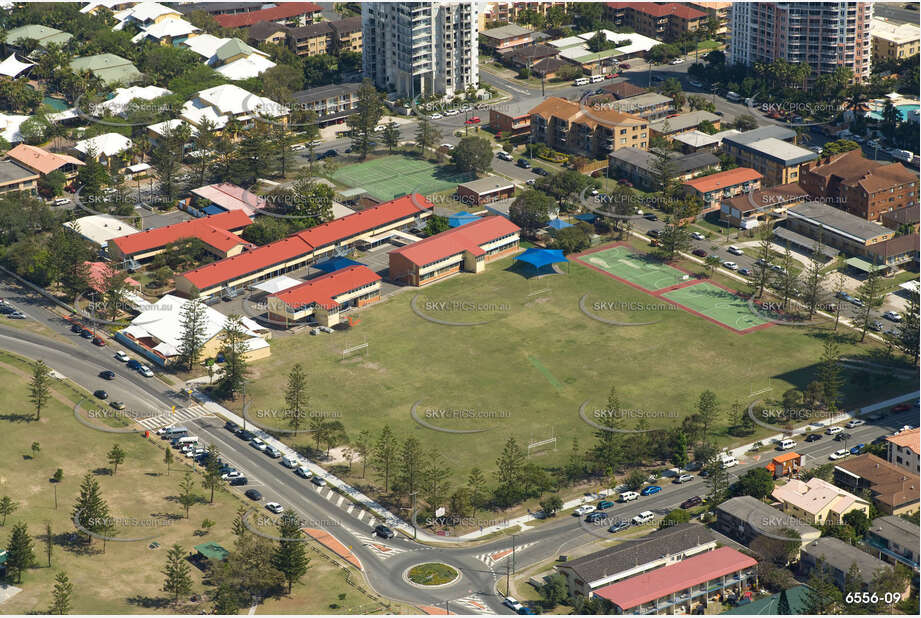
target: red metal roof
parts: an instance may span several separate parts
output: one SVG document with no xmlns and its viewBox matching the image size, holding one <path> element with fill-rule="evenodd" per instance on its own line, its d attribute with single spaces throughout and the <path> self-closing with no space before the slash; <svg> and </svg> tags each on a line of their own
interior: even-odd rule
<svg viewBox="0 0 921 618">
<path fill-rule="evenodd" d="M 485 255 L 481 245 L 495 240 L 501 237 L 518 232 L 520 228 L 509 220 L 501 216 L 489 216 L 441 233 L 399 249 L 391 251 L 390 255 L 399 254 L 417 266 L 422 266 L 467 251 L 476 256 Z"/>
<path fill-rule="evenodd" d="M 215 21 L 224 28 L 234 28 L 250 26 L 260 21 L 273 21 L 301 15 L 317 13 L 323 10 L 317 4 L 310 2 L 283 2 L 274 7 L 245 13 L 234 14 L 214 15 Z"/>
<path fill-rule="evenodd" d="M 232 280 L 267 269 L 271 266 L 292 260 L 312 252 L 317 248 L 342 241 L 433 208 L 432 203 L 418 193 L 413 196 L 405 196 L 318 226 L 308 229 L 289 237 L 198 268 L 181 275 L 201 291 Z"/>
<path fill-rule="evenodd" d="M 426 198 L 420 194 L 416 194 L 404 196 L 355 213 L 302 231 L 296 235 L 315 248 L 321 248 L 354 236 L 434 208 L 433 204 Z"/>
<path fill-rule="evenodd" d="M 709 552 L 705 552 L 671 565 L 640 574 L 596 590 L 594 594 L 614 603 L 624 611 L 705 582 L 709 580 L 757 565 L 757 561 L 729 547 L 722 547 Z"/>
<path fill-rule="evenodd" d="M 325 308 L 330 309 L 338 305 L 336 297 L 381 280 L 380 276 L 365 265 L 353 265 L 342 269 L 320 276 L 288 289 L 269 295 L 280 300 L 290 307 L 295 310 L 301 307 L 315 303 Z"/>
<path fill-rule="evenodd" d="M 763 179 L 763 175 L 750 168 L 741 167 L 691 180 L 684 183 L 684 185 L 689 186 L 702 193 L 707 193 L 713 191 L 728 188 L 746 182 Z"/>
<path fill-rule="evenodd" d="M 236 210 L 191 220 L 116 238 L 111 240 L 125 255 L 132 255 L 158 249 L 178 240 L 189 238 L 197 238 L 220 251 L 226 251 L 239 244 L 247 243 L 231 232 L 246 227 L 253 222 L 243 211 Z"/>
</svg>

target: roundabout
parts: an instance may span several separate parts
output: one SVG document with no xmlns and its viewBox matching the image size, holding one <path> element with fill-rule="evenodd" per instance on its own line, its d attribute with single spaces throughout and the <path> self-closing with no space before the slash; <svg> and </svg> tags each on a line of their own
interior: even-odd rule
<svg viewBox="0 0 921 618">
<path fill-rule="evenodd" d="M 403 573 L 403 580 L 414 586 L 431 589 L 436 588 L 448 587 L 458 582 L 462 577 L 460 571 L 453 567 L 441 562 L 427 562 L 414 565 L 406 569 Z"/>
</svg>

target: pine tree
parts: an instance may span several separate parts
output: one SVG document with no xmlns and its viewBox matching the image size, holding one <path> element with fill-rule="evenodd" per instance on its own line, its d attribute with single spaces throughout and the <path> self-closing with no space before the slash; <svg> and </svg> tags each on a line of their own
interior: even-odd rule
<svg viewBox="0 0 921 618">
<path fill-rule="evenodd" d="M 192 371 L 193 367 L 199 360 L 205 343 L 207 323 L 206 307 L 201 301 L 194 299 L 186 302 L 183 306 L 180 313 L 180 327 L 178 353 L 179 362 L 187 367 L 187 371 Z"/>
<path fill-rule="evenodd" d="M 238 538 L 243 536 L 247 530 L 244 520 L 247 510 L 246 508 L 241 505 L 238 508 L 232 524 L 232 533 Z"/>
<path fill-rule="evenodd" d="M 289 420 L 289 424 L 296 433 L 299 430 L 305 410 L 309 405 L 309 399 L 306 389 L 306 376 L 300 363 L 296 363 L 292 368 L 288 375 L 287 387 L 285 393 L 285 399 L 287 407 L 286 414 Z"/>
<path fill-rule="evenodd" d="M 243 389 L 244 381 L 248 372 L 246 357 L 248 350 L 248 336 L 242 323 L 242 318 L 238 315 L 232 314 L 227 317 L 224 328 L 221 334 L 222 351 L 225 361 L 224 372 L 218 383 L 217 389 L 223 396 L 233 398 Z"/>
<path fill-rule="evenodd" d="M 33 404 L 35 409 L 35 418 L 39 421 L 41 412 L 51 397 L 51 370 L 43 361 L 39 360 L 34 366 L 30 386 L 30 400 Z"/>
<path fill-rule="evenodd" d="M 471 470 L 466 484 L 470 492 L 470 500 L 473 511 L 473 516 L 475 517 L 477 509 L 480 505 L 485 492 L 486 480 L 480 468 L 476 467 Z"/>
<path fill-rule="evenodd" d="M 174 457 L 171 448 L 166 448 L 164 455 L 164 462 L 167 467 L 167 472 L 169 476 L 170 471 L 170 467 L 174 459 Z"/>
<path fill-rule="evenodd" d="M 389 426 L 385 424 L 374 450 L 373 468 L 384 481 L 384 493 L 388 493 L 392 470 L 396 460 L 398 448 L 398 443 Z"/>
<path fill-rule="evenodd" d="M 827 570 L 823 561 L 819 560 L 815 566 L 811 575 L 806 583 L 808 589 L 805 594 L 801 613 L 820 615 L 835 613 L 836 607 L 840 606 L 842 595 L 840 590 L 835 584 Z"/>
<path fill-rule="evenodd" d="M 198 501 L 198 497 L 194 492 L 194 483 L 190 472 L 186 472 L 182 481 L 180 480 L 178 502 L 184 507 L 186 517 L 188 520 L 190 507 L 194 505 Z"/>
<path fill-rule="evenodd" d="M 167 551 L 167 562 L 162 572 L 165 576 L 163 591 L 173 595 L 174 602 L 178 602 L 179 597 L 187 594 L 191 591 L 192 581 L 189 567 L 185 559 L 183 548 L 179 544 L 175 544 Z"/>
<path fill-rule="evenodd" d="M 497 469 L 495 475 L 498 482 L 497 495 L 505 506 L 512 505 L 519 495 L 523 469 L 526 457 L 514 437 L 510 437 L 507 441 L 500 456 L 496 461 Z"/>
<path fill-rule="evenodd" d="M 898 332 L 896 343 L 897 347 L 908 356 L 912 358 L 914 364 L 917 365 L 919 361 L 919 330 L 921 330 L 921 304 L 918 292 L 910 292 L 908 305 L 902 315 L 902 320 L 897 330 Z"/>
<path fill-rule="evenodd" d="M 107 460 L 113 467 L 113 477 L 117 472 L 117 466 L 125 461 L 126 454 L 118 444 L 114 444 L 111 450 L 107 454 Z"/>
<path fill-rule="evenodd" d="M 106 503 L 101 496 L 98 482 L 91 473 L 87 473 L 82 480 L 79 494 L 72 510 L 71 518 L 82 526 L 86 530 L 93 533 L 97 533 L 104 529 L 109 519 L 109 511 Z M 88 543 L 92 543 L 92 535 L 88 534 L 87 539 Z"/>
<path fill-rule="evenodd" d="M 222 486 L 223 482 L 221 470 L 220 455 L 219 450 L 214 445 L 210 445 L 207 450 L 208 458 L 202 483 L 204 488 L 210 491 L 210 496 L 209 503 L 213 504 L 214 494 L 216 488 Z"/>
<path fill-rule="evenodd" d="M 310 560 L 306 555 L 304 543 L 300 540 L 303 535 L 299 521 L 296 516 L 283 516 L 278 523 L 278 527 L 280 539 L 279 544 L 274 553 L 272 562 L 273 566 L 283 574 L 288 586 L 288 592 L 290 595 L 294 583 L 298 582 L 307 572 Z"/>
<path fill-rule="evenodd" d="M 786 590 L 782 590 L 779 597 L 778 604 L 777 615 L 790 615 L 792 614 L 788 599 Z"/>
<path fill-rule="evenodd" d="M 56 575 L 54 588 L 52 594 L 53 601 L 48 613 L 56 615 L 65 615 L 69 613 L 71 608 L 71 598 L 73 587 L 69 580 L 68 576 L 64 572 L 60 572 Z"/>
<path fill-rule="evenodd" d="M 12 580 L 14 577 L 16 583 L 21 583 L 23 572 L 34 565 L 35 561 L 33 550 L 33 541 L 29 534 L 25 522 L 15 523 L 8 541 L 6 567 Z"/>
<path fill-rule="evenodd" d="M 857 298 L 863 303 L 860 308 L 859 323 L 861 331 L 861 335 L 860 342 L 864 341 L 872 319 L 872 310 L 880 306 L 882 302 L 884 295 L 882 276 L 882 269 L 878 268 L 874 262 L 864 281 L 858 288 Z"/>
<path fill-rule="evenodd" d="M 827 275 L 823 258 L 823 254 L 820 249 L 822 238 L 820 229 L 819 237 L 811 255 L 809 263 L 805 271 L 802 292 L 802 299 L 807 309 L 810 320 L 815 314 L 819 305 L 822 301 L 822 290 L 823 283 Z"/>
<path fill-rule="evenodd" d="M 416 437 L 410 437 L 405 440 L 400 453 L 400 468 L 397 475 L 397 482 L 400 488 L 410 497 L 416 492 L 423 464 L 422 460 L 423 456 L 421 445 Z"/>
<path fill-rule="evenodd" d="M 427 453 L 421 470 L 422 474 L 423 496 L 425 500 L 433 510 L 441 507 L 449 492 L 449 488 L 447 480 L 451 475 L 451 471 L 438 448 L 433 447 Z"/>
<path fill-rule="evenodd" d="M 710 390 L 706 390 L 700 394 L 698 402 L 697 409 L 700 416 L 705 434 L 709 435 L 710 430 L 720 415 L 720 409 L 718 400 L 716 394 Z"/>
<path fill-rule="evenodd" d="M 823 400 L 827 409 L 832 409 L 836 404 L 843 382 L 840 363 L 840 353 L 838 345 L 834 339 L 830 337 L 825 340 L 823 347 L 823 353 L 819 363 L 817 380 L 821 386 Z"/>
<path fill-rule="evenodd" d="M 14 502 L 9 496 L 3 495 L 5 496 L 0 497 L 0 517 L 3 517 L 0 521 L 0 526 L 5 526 L 7 516 L 16 511 L 18 507 L 18 503 Z"/>
<path fill-rule="evenodd" d="M 357 152 L 362 160 L 366 158 L 371 146 L 370 142 L 376 126 L 382 117 L 383 95 L 377 90 L 369 79 L 365 79 L 357 92 L 357 101 L 354 114 L 347 117 L 346 121 L 351 133 L 353 151 Z"/>
</svg>

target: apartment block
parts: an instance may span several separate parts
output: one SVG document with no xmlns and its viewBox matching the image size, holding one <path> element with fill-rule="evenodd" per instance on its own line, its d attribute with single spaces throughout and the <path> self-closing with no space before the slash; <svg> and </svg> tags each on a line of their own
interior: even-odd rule
<svg viewBox="0 0 921 618">
<path fill-rule="evenodd" d="M 544 143 L 554 149 L 590 157 L 604 156 L 621 148 L 633 147 L 642 150 L 648 150 L 649 125 L 647 121 L 638 116 L 611 110 L 584 110 L 578 103 L 557 97 L 549 97 L 530 111 L 532 140 L 537 143 Z"/>
<path fill-rule="evenodd" d="M 918 54 L 921 49 L 921 29 L 916 24 L 891 22 L 882 17 L 873 17 L 871 24 L 871 30 L 872 52 L 874 60 L 902 60 Z"/>
<path fill-rule="evenodd" d="M 605 14 L 618 26 L 631 28 L 643 35 L 668 41 L 677 40 L 681 35 L 699 30 L 707 22 L 708 14 L 683 3 L 608 2 L 605 6 Z"/>
</svg>

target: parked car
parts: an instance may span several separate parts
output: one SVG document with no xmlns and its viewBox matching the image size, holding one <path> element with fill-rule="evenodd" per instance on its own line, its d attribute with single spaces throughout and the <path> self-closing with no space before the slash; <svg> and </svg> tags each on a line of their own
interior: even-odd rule
<svg viewBox="0 0 921 618">
<path fill-rule="evenodd" d="M 534 167 L 532 170 L 532 174 L 533 173 L 540 176 L 548 176 L 550 172 L 548 172 L 542 168 L 538 167 Z"/>
<path fill-rule="evenodd" d="M 123 410 L 126 408 L 126 404 L 124 402 L 118 401 L 114 401 L 109 404 L 113 409 L 119 410 Z"/>
<path fill-rule="evenodd" d="M 608 532 L 612 533 L 616 533 L 626 529 L 630 527 L 630 523 L 627 521 L 622 520 L 615 522 L 608 528 Z"/>
<path fill-rule="evenodd" d="M 893 413 L 897 413 L 907 411 L 911 409 L 910 404 L 906 403 L 901 403 L 893 406 L 891 410 Z"/>
<path fill-rule="evenodd" d="M 596 507 L 593 505 L 582 505 L 575 509 L 573 513 L 574 516 L 580 516 L 589 514 L 596 511 Z"/>
<path fill-rule="evenodd" d="M 859 419 L 852 419 L 844 426 L 847 428 L 854 428 L 866 424 L 865 420 Z"/>
<path fill-rule="evenodd" d="M 104 379 L 107 380 L 113 380 L 116 376 L 115 372 L 110 370 L 105 370 L 101 372 L 100 372 L 99 376 Z"/>
<path fill-rule="evenodd" d="M 620 500 L 623 502 L 627 502 L 637 500 L 639 496 L 638 492 L 631 491 L 627 491 L 620 494 Z"/>
<path fill-rule="evenodd" d="M 603 500 L 598 503 L 596 508 L 599 510 L 604 510 L 612 507 L 616 504 L 612 501 L 608 500 Z"/>
<path fill-rule="evenodd" d="M 850 449 L 850 454 L 855 455 L 859 455 L 866 446 L 864 443 L 859 443 Z"/>
<path fill-rule="evenodd" d="M 702 83 L 696 80 L 692 79 L 691 78 L 688 82 L 689 85 L 696 88 L 700 88 L 704 86 L 703 85 Z"/>
<path fill-rule="evenodd" d="M 608 516 L 607 512 L 599 511 L 588 514 L 585 519 L 585 522 L 590 523 L 594 523 L 605 520 Z"/>
<path fill-rule="evenodd" d="M 143 365 L 137 370 L 141 375 L 148 378 L 154 377 L 154 373 L 147 365 Z"/>
<path fill-rule="evenodd" d="M 706 257 L 707 255 L 707 251 L 697 248 L 699 249 L 694 249 L 692 252 L 693 255 L 700 257 Z"/>
<path fill-rule="evenodd" d="M 654 519 L 655 515 L 652 511 L 644 511 L 639 514 L 632 519 L 632 523 L 635 525 L 640 525 L 648 522 Z"/>
<path fill-rule="evenodd" d="M 502 604 L 517 612 L 520 608 L 525 607 L 512 597 L 505 597 Z"/>
<path fill-rule="evenodd" d="M 836 426 L 832 426 L 832 427 L 827 428 L 825 432 L 826 435 L 834 435 L 839 433 L 843 431 L 844 430 L 840 427 Z"/>
<path fill-rule="evenodd" d="M 691 238 L 695 240 L 705 240 L 705 236 L 702 234 L 698 232 L 692 232 L 691 234 Z"/>
<path fill-rule="evenodd" d="M 881 322 L 877 320 L 869 324 L 869 329 L 875 332 L 882 332 L 884 327 L 883 326 L 882 322 Z"/>
<path fill-rule="evenodd" d="M 644 219 L 651 221 L 657 221 L 658 219 L 657 215 L 654 213 L 645 213 L 643 216 Z"/>
<path fill-rule="evenodd" d="M 512 161 L 513 157 L 508 153 L 504 151 L 499 151 L 496 156 L 500 159 L 503 160 L 508 161 Z"/>
<path fill-rule="evenodd" d="M 311 483 L 312 483 L 318 487 L 323 487 L 327 484 L 326 480 L 318 476 L 313 476 L 311 479 Z"/>
<path fill-rule="evenodd" d="M 309 479 L 314 475 L 307 467 L 302 465 L 295 469 L 295 474 L 302 477 L 302 478 Z"/>
<path fill-rule="evenodd" d="M 734 255 L 742 256 L 745 253 L 739 248 L 733 245 L 730 245 L 727 249 L 728 252 Z"/>
<path fill-rule="evenodd" d="M 834 440 L 841 442 L 845 442 L 851 439 L 853 437 L 849 432 L 842 432 L 835 435 Z"/>
<path fill-rule="evenodd" d="M 143 365 L 138 361 L 134 359 L 129 359 L 127 362 L 127 367 L 131 369 L 136 370 L 140 369 Z"/>
<path fill-rule="evenodd" d="M 901 314 L 893 311 L 887 311 L 883 313 L 883 317 L 889 320 L 896 322 L 901 322 L 902 318 Z"/>
<path fill-rule="evenodd" d="M 248 489 L 244 495 L 248 498 L 255 501 L 261 500 L 262 496 L 258 490 L 254 489 Z"/>
<path fill-rule="evenodd" d="M 440 114 L 438 113 L 434 113 L 429 116 L 429 118 L 432 120 L 438 120 L 443 118 L 444 117 Z"/>
<path fill-rule="evenodd" d="M 70 329 L 73 333 L 77 334 L 81 333 L 84 329 L 84 326 L 81 324 L 76 322 L 72 324 Z"/>
<path fill-rule="evenodd" d="M 84 330 L 80 332 L 80 336 L 85 339 L 93 339 L 94 335 L 92 331 L 88 329 L 84 329 Z"/>
<path fill-rule="evenodd" d="M 234 486 L 243 486 L 247 485 L 248 481 L 247 477 L 243 476 L 238 477 L 234 478 L 229 481 L 229 485 Z"/>
<path fill-rule="evenodd" d="M 531 165 L 528 160 L 523 158 L 519 158 L 516 163 L 519 167 L 526 169 L 530 169 Z"/>
<path fill-rule="evenodd" d="M 694 496 L 684 501 L 680 505 L 680 509 L 688 509 L 701 504 L 703 501 L 700 496 Z"/>
<path fill-rule="evenodd" d="M 726 261 L 721 265 L 726 268 L 730 270 L 736 270 L 738 269 L 738 265 L 734 262 L 730 261 Z"/>
<path fill-rule="evenodd" d="M 243 476 L 243 474 L 235 469 L 231 471 L 221 475 L 221 478 L 225 480 L 231 480 Z"/>
<path fill-rule="evenodd" d="M 276 502 L 269 502 L 265 504 L 265 508 L 272 512 L 276 514 L 280 514 L 284 511 L 284 507 Z"/>
<path fill-rule="evenodd" d="M 829 460 L 837 460 L 842 459 L 850 455 L 849 451 L 844 449 L 840 449 L 829 455 Z"/>
<path fill-rule="evenodd" d="M 281 451 L 276 448 L 272 446 L 267 446 L 265 450 L 264 449 L 265 454 L 274 459 L 279 459 L 282 455 Z"/>
<path fill-rule="evenodd" d="M 374 534 L 382 538 L 387 539 L 394 538 L 395 533 L 392 529 L 385 525 L 379 523 L 374 529 Z"/>
<path fill-rule="evenodd" d="M 748 277 L 752 275 L 751 271 L 747 268 L 740 268 L 738 271 L 740 275 Z"/>
<path fill-rule="evenodd" d="M 659 230 L 655 229 L 650 229 L 652 230 L 648 230 L 646 234 L 652 238 L 658 238 L 659 236 Z"/>
<path fill-rule="evenodd" d="M 282 459 L 281 464 L 286 467 L 292 469 L 296 468 L 298 465 L 297 458 L 286 456 Z"/>
<path fill-rule="evenodd" d="M 115 359 L 121 362 L 127 362 L 131 359 L 130 358 L 125 352 L 121 351 L 117 351 L 114 356 Z"/>
<path fill-rule="evenodd" d="M 258 450 L 263 452 L 267 449 L 267 445 L 264 441 L 259 438 L 255 437 L 250 441 L 250 445 Z"/>
<path fill-rule="evenodd" d="M 821 434 L 811 433 L 805 438 L 805 442 L 809 443 L 817 441 L 821 439 L 822 438 Z"/>
<path fill-rule="evenodd" d="M 97 390 L 93 392 L 94 396 L 98 398 L 103 400 L 107 399 L 109 395 L 108 394 L 105 390 Z"/>
<path fill-rule="evenodd" d="M 693 480 L 694 476 L 690 474 L 685 473 L 678 476 L 673 482 L 677 484 L 680 484 L 691 481 Z"/>
<path fill-rule="evenodd" d="M 640 493 L 643 496 L 647 496 L 655 494 L 660 492 L 662 488 L 656 485 L 651 485 L 642 489 Z"/>
<path fill-rule="evenodd" d="M 679 57 L 674 59 L 669 63 L 672 65 L 676 65 L 684 63 L 684 59 Z"/>
</svg>

